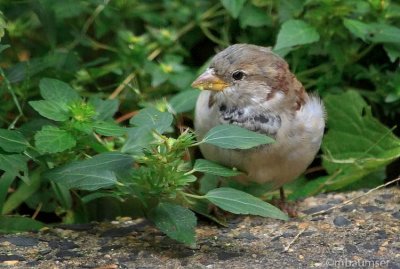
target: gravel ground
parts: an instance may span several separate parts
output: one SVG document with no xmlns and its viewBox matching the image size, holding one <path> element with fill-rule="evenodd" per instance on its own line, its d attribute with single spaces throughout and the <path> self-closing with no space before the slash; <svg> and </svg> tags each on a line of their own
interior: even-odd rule
<svg viewBox="0 0 400 269">
<path fill-rule="evenodd" d="M 186 247 L 166 237 L 145 220 L 137 220 L 123 219 L 109 223 L 98 223 L 79 225 L 66 225 L 48 229 L 35 233 L 23 233 L 15 235 L 0 235 L 0 268 L 96 268 L 100 269 L 123 268 L 344 268 L 383 268 L 400 269 L 400 188 L 394 188 L 377 190 L 343 206 L 343 202 L 363 194 L 364 191 L 324 194 L 308 198 L 298 203 L 298 209 L 301 217 L 285 222 L 277 220 L 246 216 L 236 217 L 230 220 L 229 227 L 222 227 L 206 222 L 200 222 L 197 231 L 197 246 L 192 248 Z M 309 215 L 332 207 L 339 207 L 324 214 Z"/>
</svg>

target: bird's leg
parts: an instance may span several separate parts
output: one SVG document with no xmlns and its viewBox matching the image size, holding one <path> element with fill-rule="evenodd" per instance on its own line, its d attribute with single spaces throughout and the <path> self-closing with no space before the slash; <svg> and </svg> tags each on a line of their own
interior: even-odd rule
<svg viewBox="0 0 400 269">
<path fill-rule="evenodd" d="M 286 201 L 284 189 L 283 187 L 280 187 L 279 191 L 280 195 L 280 199 L 278 200 L 273 201 L 273 204 L 289 215 L 289 217 L 293 218 L 298 216 L 298 214 L 295 207 L 295 203 Z"/>
<path fill-rule="evenodd" d="M 285 197 L 284 188 L 282 187 L 281 186 L 279 192 L 280 190 L 280 197 L 281 203 L 285 203 L 285 199 L 286 201 Z"/>
</svg>

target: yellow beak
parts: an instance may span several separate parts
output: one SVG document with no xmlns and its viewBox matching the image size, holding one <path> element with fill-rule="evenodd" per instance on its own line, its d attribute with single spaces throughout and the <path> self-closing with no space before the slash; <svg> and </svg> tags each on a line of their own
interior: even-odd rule
<svg viewBox="0 0 400 269">
<path fill-rule="evenodd" d="M 220 78 L 215 74 L 214 70 L 209 68 L 194 81 L 191 85 L 193 88 L 197 88 L 201 90 L 221 91 L 225 89 L 229 84 Z"/>
</svg>

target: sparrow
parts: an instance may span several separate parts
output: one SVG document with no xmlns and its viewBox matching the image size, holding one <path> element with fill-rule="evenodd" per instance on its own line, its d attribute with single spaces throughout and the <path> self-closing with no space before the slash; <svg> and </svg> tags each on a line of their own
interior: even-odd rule
<svg viewBox="0 0 400 269">
<path fill-rule="evenodd" d="M 235 178 L 243 183 L 253 182 L 270 184 L 272 189 L 276 189 L 300 176 L 314 159 L 320 147 L 325 125 L 325 111 L 321 99 L 315 95 L 309 95 L 301 84 L 290 70 L 286 61 L 276 54 L 270 48 L 247 44 L 236 44 L 228 47 L 214 56 L 208 68 L 192 83 L 192 87 L 202 90 L 196 104 L 194 125 L 196 134 L 200 141 L 212 127 L 223 124 L 233 124 L 273 138 L 276 142 L 245 150 L 231 149 L 224 149 L 208 144 L 200 144 L 200 150 L 205 158 L 225 166 L 234 167 L 245 173 Z"/>
</svg>

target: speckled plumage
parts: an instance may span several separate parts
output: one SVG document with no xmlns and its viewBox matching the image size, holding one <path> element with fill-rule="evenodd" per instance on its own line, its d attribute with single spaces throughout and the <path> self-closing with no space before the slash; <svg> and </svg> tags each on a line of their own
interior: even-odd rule
<svg viewBox="0 0 400 269">
<path fill-rule="evenodd" d="M 212 160 L 227 166 L 234 166 L 248 174 L 237 179 L 245 181 L 253 181 L 261 183 L 270 183 L 275 187 L 279 187 L 299 176 L 307 167 L 311 163 L 319 149 L 323 134 L 325 120 L 323 104 L 318 97 L 308 95 L 302 85 L 290 71 L 286 62 L 267 48 L 248 44 L 239 44 L 231 46 L 217 54 L 213 59 L 208 70 L 192 84 L 205 89 L 200 95 L 196 105 L 195 118 L 195 130 L 200 140 L 208 130 L 219 124 L 234 124 L 275 138 L 276 143 L 247 150 L 228 150 L 205 144 L 201 145 L 201 150 L 205 158 Z M 235 72 L 241 72 L 243 76 L 236 76 L 242 79 L 233 79 Z M 220 83 L 216 88 L 214 83 Z"/>
</svg>

